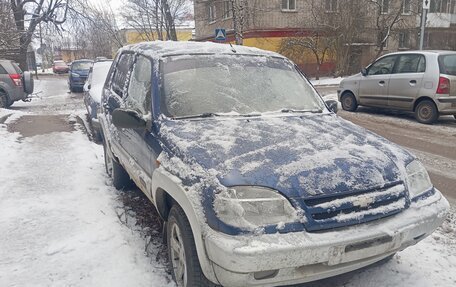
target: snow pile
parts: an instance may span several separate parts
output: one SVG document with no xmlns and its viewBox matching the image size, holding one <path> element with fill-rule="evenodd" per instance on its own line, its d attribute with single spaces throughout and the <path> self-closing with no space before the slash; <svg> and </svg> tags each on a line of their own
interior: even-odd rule
<svg viewBox="0 0 456 287">
<path fill-rule="evenodd" d="M 115 211 L 117 193 L 104 173 L 102 147 L 89 142 L 84 134 L 80 131 L 69 133 L 55 133 L 18 140 L 20 135 L 8 133 L 4 125 L 0 125 L 0 135 L 2 142 L 0 152 L 0 209 L 2 213 L 0 222 L 0 286 L 174 286 L 165 272 L 164 266 L 159 266 L 146 257 L 144 251 L 145 242 L 142 238 L 120 222 Z"/>
<path fill-rule="evenodd" d="M 321 78 L 318 80 L 311 80 L 311 83 L 315 86 L 338 86 L 340 83 L 344 78 L 342 77 L 339 77 L 335 78 Z"/>
</svg>

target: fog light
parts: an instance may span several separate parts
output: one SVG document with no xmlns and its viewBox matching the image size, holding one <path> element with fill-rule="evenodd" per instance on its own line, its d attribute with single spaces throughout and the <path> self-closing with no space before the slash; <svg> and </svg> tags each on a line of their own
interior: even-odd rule
<svg viewBox="0 0 456 287">
<path fill-rule="evenodd" d="M 278 274 L 279 270 L 271 270 L 269 271 L 264 271 L 256 272 L 254 273 L 254 277 L 256 280 L 260 280 L 269 279 L 274 277 Z"/>
</svg>

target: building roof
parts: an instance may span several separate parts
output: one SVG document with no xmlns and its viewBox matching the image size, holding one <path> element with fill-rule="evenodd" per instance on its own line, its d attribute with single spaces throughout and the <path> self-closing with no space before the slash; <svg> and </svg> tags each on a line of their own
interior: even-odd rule
<svg viewBox="0 0 456 287">
<path fill-rule="evenodd" d="M 278 57 L 283 58 L 282 55 L 272 52 L 263 50 L 256 48 L 243 46 L 224 44 L 209 42 L 173 41 L 154 41 L 152 42 L 145 42 L 129 45 L 122 48 L 121 51 L 129 51 L 140 52 L 153 58 L 159 58 L 176 55 L 215 54 L 231 54 L 254 55 Z"/>
</svg>

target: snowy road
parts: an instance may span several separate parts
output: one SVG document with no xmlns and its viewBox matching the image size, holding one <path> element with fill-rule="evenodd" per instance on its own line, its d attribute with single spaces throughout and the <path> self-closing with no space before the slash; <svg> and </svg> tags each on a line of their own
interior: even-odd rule
<svg viewBox="0 0 456 287">
<path fill-rule="evenodd" d="M 156 261 L 161 246 L 147 243 L 151 240 L 146 233 L 160 239 L 159 228 L 143 221 L 143 213 L 148 213 L 153 207 L 137 196 L 130 197 L 139 208 L 133 208 L 136 214 L 125 206 L 125 195 L 116 191 L 112 186 L 104 171 L 102 147 L 89 141 L 84 129 L 76 120 L 76 115 L 83 115 L 85 111 L 82 102 L 81 95 L 67 93 L 65 78 L 49 77 L 38 82 L 37 90 L 43 89 L 43 94 L 29 103 L 16 103 L 11 110 L 0 110 L 0 286 L 173 286 L 165 270 L 163 260 Z M 303 286 L 340 286 L 365 287 L 388 286 L 456 286 L 456 212 L 454 204 L 451 215 L 442 227 L 435 233 L 417 245 L 397 254 L 391 261 L 381 265 Z M 417 153 L 429 167 L 437 160 L 436 173 L 449 171 L 453 166 L 454 157 L 449 154 L 435 155 L 440 151 L 422 150 L 420 146 L 416 146 Z M 354 119 L 373 127 L 378 120 L 384 127 L 403 122 L 406 129 L 415 130 L 415 125 L 406 119 L 360 112 Z M 431 134 L 425 138 L 436 145 L 441 144 L 437 135 Z M 441 133 L 448 129 L 448 135 L 455 134 L 454 127 L 442 125 Z M 129 224 L 122 213 L 128 209 Z M 146 244 L 150 248 L 145 252 Z M 145 233 L 150 228 L 153 232 Z"/>
<path fill-rule="evenodd" d="M 356 113 L 347 112 L 339 109 L 338 115 L 354 123 L 364 127 L 408 149 L 418 157 L 425 165 L 435 186 L 451 199 L 456 200 L 456 120 L 451 116 L 442 116 L 436 124 L 432 125 L 424 125 L 417 122 L 410 113 L 399 112 L 377 109 L 363 107 L 359 107 Z M 336 91 L 337 87 L 328 87 L 327 86 L 317 88 L 324 98 L 337 99 Z"/>
</svg>

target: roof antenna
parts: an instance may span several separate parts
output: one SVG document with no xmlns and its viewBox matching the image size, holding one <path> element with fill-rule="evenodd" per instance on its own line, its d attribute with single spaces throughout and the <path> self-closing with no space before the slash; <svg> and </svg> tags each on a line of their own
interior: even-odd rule
<svg viewBox="0 0 456 287">
<path fill-rule="evenodd" d="M 237 52 L 231 43 L 232 42 L 229 43 L 231 47 L 233 53 L 237 53 Z"/>
</svg>

